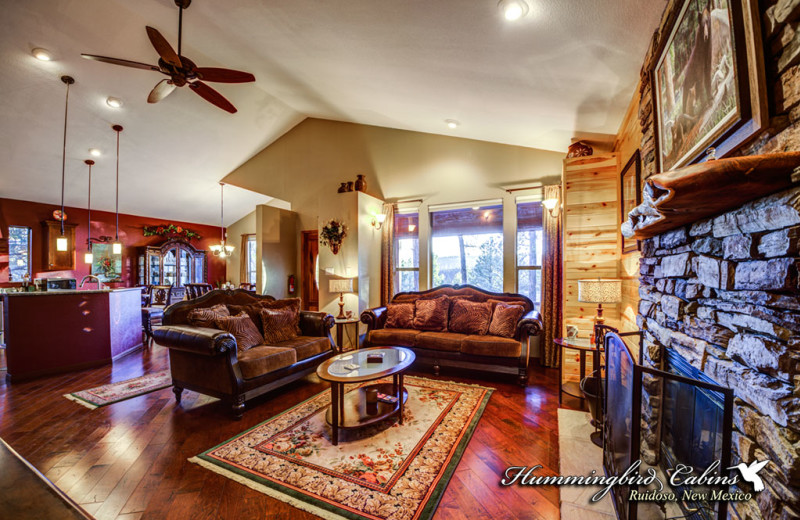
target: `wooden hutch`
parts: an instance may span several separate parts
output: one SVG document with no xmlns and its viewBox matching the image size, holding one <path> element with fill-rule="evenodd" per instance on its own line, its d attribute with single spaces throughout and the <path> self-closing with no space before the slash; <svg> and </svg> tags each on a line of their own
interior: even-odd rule
<svg viewBox="0 0 800 520">
<path fill-rule="evenodd" d="M 202 283 L 206 281 L 208 268 L 206 251 L 196 249 L 187 241 L 180 239 L 171 239 L 159 246 L 148 246 L 140 248 L 137 257 L 137 281 L 139 285 L 167 285 L 174 284 L 173 302 L 184 297 L 185 283 Z"/>
</svg>

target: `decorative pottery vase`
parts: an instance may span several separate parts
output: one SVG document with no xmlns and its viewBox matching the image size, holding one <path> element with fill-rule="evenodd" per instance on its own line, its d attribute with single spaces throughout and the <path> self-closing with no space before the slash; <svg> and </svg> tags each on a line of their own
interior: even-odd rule
<svg viewBox="0 0 800 520">
<path fill-rule="evenodd" d="M 367 184 L 367 183 L 365 179 L 365 175 L 363 175 L 359 174 L 358 176 L 357 174 L 357 179 L 355 182 L 355 190 L 358 191 L 362 192 L 366 192 Z"/>
<path fill-rule="evenodd" d="M 330 243 L 330 248 L 333 254 L 335 255 L 339 252 L 341 244 L 339 243 Z"/>
<path fill-rule="evenodd" d="M 354 184 L 352 181 L 348 181 L 350 182 L 347 182 L 346 190 L 347 192 L 351 192 L 354 191 Z"/>
<path fill-rule="evenodd" d="M 347 182 L 342 182 L 340 185 L 340 186 L 337 191 L 337 193 L 343 193 L 347 191 Z"/>
<path fill-rule="evenodd" d="M 568 146 L 568 151 L 567 158 L 571 158 L 589 156 L 593 155 L 593 148 L 587 144 L 582 141 L 578 141 Z"/>
</svg>

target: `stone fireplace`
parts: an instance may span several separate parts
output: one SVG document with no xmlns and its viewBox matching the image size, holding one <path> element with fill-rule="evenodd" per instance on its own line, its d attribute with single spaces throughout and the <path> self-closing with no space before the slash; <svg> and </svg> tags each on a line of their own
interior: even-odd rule
<svg viewBox="0 0 800 520">
<path fill-rule="evenodd" d="M 726 213 L 669 231 L 643 241 L 640 261 L 638 325 L 643 332 L 643 361 L 646 366 L 663 368 L 662 347 L 668 348 L 718 384 L 733 389 L 736 398 L 734 408 L 733 463 L 770 459 L 770 463 L 759 473 L 767 487 L 751 501 L 730 504 L 729 515 L 734 519 L 774 519 L 797 518 L 800 513 L 800 186 L 752 201 Z M 656 386 L 645 386 L 653 393 L 645 395 L 645 401 L 654 404 L 643 414 L 642 441 L 645 462 L 655 463 L 658 391 Z M 743 483 L 742 488 L 750 492 L 749 484 Z"/>
</svg>

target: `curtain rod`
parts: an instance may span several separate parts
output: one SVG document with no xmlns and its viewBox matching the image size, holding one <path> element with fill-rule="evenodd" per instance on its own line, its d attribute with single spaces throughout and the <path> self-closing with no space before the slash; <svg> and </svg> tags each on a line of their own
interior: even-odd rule
<svg viewBox="0 0 800 520">
<path fill-rule="evenodd" d="M 519 191 L 526 191 L 531 190 L 542 189 L 545 187 L 543 186 L 533 186 L 529 187 L 525 187 L 515 188 L 505 189 L 506 193 L 511 193 Z"/>
<path fill-rule="evenodd" d="M 409 200 L 403 200 L 394 202 L 393 205 L 396 206 L 399 204 L 409 203 L 413 202 L 417 202 L 422 203 L 423 201 L 423 199 L 413 199 Z"/>
</svg>

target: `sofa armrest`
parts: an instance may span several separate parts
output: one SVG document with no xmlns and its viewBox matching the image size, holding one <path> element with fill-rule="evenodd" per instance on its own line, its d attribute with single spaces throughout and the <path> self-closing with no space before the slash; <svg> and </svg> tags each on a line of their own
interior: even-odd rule
<svg viewBox="0 0 800 520">
<path fill-rule="evenodd" d="M 362 312 L 360 318 L 360 322 L 367 324 L 369 331 L 383 328 L 385 321 L 385 314 L 387 307 L 385 306 L 368 309 Z"/>
<path fill-rule="evenodd" d="M 154 326 L 153 336 L 156 343 L 166 347 L 202 355 L 212 356 L 232 350 L 235 352 L 237 347 L 236 340 L 232 334 L 216 329 L 190 326 L 186 325 Z"/>
<path fill-rule="evenodd" d="M 334 325 L 334 317 L 330 314 L 323 312 L 305 311 L 301 311 L 300 315 L 299 324 L 303 336 L 323 337 L 328 336 L 330 330 Z"/>
<path fill-rule="evenodd" d="M 523 316 L 517 324 L 517 337 L 522 338 L 524 334 L 529 337 L 536 336 L 542 333 L 543 329 L 543 325 L 540 314 L 537 310 L 532 310 Z"/>
</svg>

